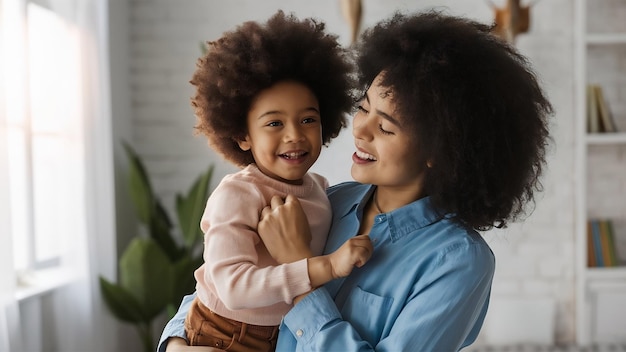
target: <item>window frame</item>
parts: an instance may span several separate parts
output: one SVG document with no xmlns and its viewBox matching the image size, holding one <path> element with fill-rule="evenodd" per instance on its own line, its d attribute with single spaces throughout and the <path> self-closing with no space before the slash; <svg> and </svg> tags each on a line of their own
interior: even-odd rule
<svg viewBox="0 0 626 352">
<path fill-rule="evenodd" d="M 36 8 L 50 12 L 58 23 L 48 23 L 56 26 L 57 35 L 64 25 L 68 27 L 72 24 L 63 20 L 63 16 L 41 1 L 26 0 L 20 3 L 19 10 L 23 22 L 14 24 L 15 37 L 22 38 L 22 44 L 13 44 L 14 53 L 12 63 L 20 62 L 12 82 L 22 81 L 15 93 L 18 101 L 6 104 L 16 104 L 11 108 L 7 118 L 7 143 L 9 182 L 9 203 L 13 213 L 9 215 L 13 248 L 14 267 L 17 274 L 18 286 L 33 286 L 33 277 L 42 272 L 63 271 L 62 259 L 63 250 L 60 246 L 51 256 L 39 259 L 38 250 L 42 246 L 44 236 L 58 236 L 57 241 L 62 242 L 62 231 L 44 231 L 45 226 L 38 224 L 39 219 L 37 207 L 44 209 L 61 203 L 46 203 L 43 207 L 36 198 L 45 192 L 36 192 L 37 183 L 36 176 L 46 174 L 44 162 L 35 159 L 34 144 L 45 139 L 34 125 L 34 115 L 33 88 L 38 77 L 33 77 L 33 60 L 34 54 L 29 51 L 34 36 L 29 26 L 35 19 L 33 12 Z M 58 135 L 52 134 L 52 139 L 61 144 L 66 140 L 71 133 L 61 129 Z M 65 31 L 67 37 L 60 38 L 62 42 L 76 40 L 75 45 L 78 50 L 80 43 L 77 38 L 71 38 L 72 34 L 69 29 Z M 75 113 L 80 116 L 80 99 L 69 99 L 65 98 L 69 101 L 76 100 Z M 86 148 L 85 141 L 81 139 L 81 147 Z M 61 91 L 57 98 L 69 93 Z M 82 167 L 86 167 L 86 161 L 81 159 Z M 7 72 L 10 63 L 3 63 L 8 66 L 3 69 Z M 78 83 L 76 91 L 69 94 L 79 92 L 80 88 Z M 82 67 L 76 67 L 77 73 Z M 85 122 L 76 120 L 78 124 Z M 75 130 L 81 128 L 74 125 Z M 46 68 L 51 71 L 56 68 Z"/>
</svg>

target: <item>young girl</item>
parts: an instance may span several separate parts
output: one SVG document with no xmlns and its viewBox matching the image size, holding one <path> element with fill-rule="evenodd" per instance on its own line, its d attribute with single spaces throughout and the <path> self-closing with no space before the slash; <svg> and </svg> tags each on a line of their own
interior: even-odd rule
<svg viewBox="0 0 626 352">
<path fill-rule="evenodd" d="M 331 255 L 301 260 L 279 265 L 268 253 L 256 232 L 260 213 L 273 196 L 296 195 L 306 212 L 311 235 L 304 244 L 306 250 L 318 255 L 322 253 L 332 216 L 325 190 L 328 185 L 325 178 L 307 172 L 320 155 L 322 145 L 336 136 L 345 123 L 344 116 L 351 108 L 349 65 L 335 37 L 324 33 L 324 25 L 309 19 L 301 21 L 280 11 L 265 23 L 247 22 L 212 43 L 206 56 L 201 59 L 191 82 L 198 89 L 192 103 L 199 121 L 197 128 L 207 136 L 212 148 L 243 169 L 237 173 L 226 176 L 211 194 L 201 221 L 201 228 L 205 234 L 204 263 L 195 273 L 197 296 L 185 320 L 185 330 L 191 345 L 211 346 L 236 351 L 272 351 L 275 347 L 278 326 L 283 316 L 290 308 L 294 297 L 321 285 L 343 273 L 348 274 L 354 265 L 363 265 L 372 250 L 367 237 L 356 238 Z"/>
<path fill-rule="evenodd" d="M 331 253 L 353 236 L 368 234 L 375 250 L 366 265 L 354 270 L 347 276 L 294 298 L 295 305 L 282 319 L 277 351 L 458 351 L 474 342 L 486 317 L 495 265 L 493 253 L 478 231 L 504 226 L 523 215 L 527 203 L 533 201 L 545 163 L 545 150 L 549 140 L 548 123 L 551 107 L 525 58 L 513 48 L 492 35 L 488 26 L 466 19 L 432 12 L 409 15 L 397 14 L 364 32 L 358 47 L 359 84 L 363 94 L 353 121 L 354 150 L 351 174 L 357 182 L 343 183 L 327 189 L 334 217 L 324 252 Z M 303 244 L 309 232 L 304 212 L 292 196 L 285 198 L 273 198 L 269 207 L 263 209 L 258 231 L 269 253 L 279 262 L 290 263 L 313 255 Z M 163 335 L 181 337 L 181 325 L 172 320 Z M 179 339 L 173 338 L 167 351 L 189 351 Z M 179 314 L 185 314 L 191 296 L 184 299 Z"/>
</svg>

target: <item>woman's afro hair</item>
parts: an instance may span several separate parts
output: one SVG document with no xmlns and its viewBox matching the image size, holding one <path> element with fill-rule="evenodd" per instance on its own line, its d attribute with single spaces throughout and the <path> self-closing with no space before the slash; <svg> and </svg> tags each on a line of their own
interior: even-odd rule
<svg viewBox="0 0 626 352">
<path fill-rule="evenodd" d="M 382 73 L 381 85 L 392 91 L 398 114 L 416 140 L 421 166 L 426 165 L 424 188 L 437 208 L 467 226 L 480 230 L 502 227 L 526 213 L 525 206 L 528 202 L 534 203 L 534 191 L 543 189 L 539 180 L 544 168 L 546 149 L 549 143 L 548 118 L 552 113 L 552 107 L 539 85 L 528 61 L 511 46 L 494 36 L 490 27 L 467 19 L 450 16 L 434 11 L 413 15 L 395 14 L 391 18 L 364 32 L 359 49 L 360 56 L 357 60 L 359 87 L 365 91 L 376 76 Z"/>
<path fill-rule="evenodd" d="M 206 135 L 212 148 L 237 166 L 242 167 L 254 162 L 251 152 L 241 150 L 237 142 L 247 135 L 247 114 L 255 97 L 263 90 L 281 81 L 290 80 L 304 84 L 313 92 L 319 102 L 322 130 L 322 139 L 325 144 L 335 137 L 346 124 L 346 114 L 350 113 L 354 100 L 351 95 L 353 86 L 350 77 L 352 67 L 346 50 L 339 45 L 336 36 L 325 33 L 325 24 L 310 18 L 301 20 L 279 11 L 264 23 L 251 21 L 243 23 L 232 31 L 226 32 L 217 41 L 209 42 L 206 55 L 198 60 L 196 70 L 190 82 L 197 88 L 192 102 L 198 122 L 196 126 L 197 130 Z"/>
</svg>

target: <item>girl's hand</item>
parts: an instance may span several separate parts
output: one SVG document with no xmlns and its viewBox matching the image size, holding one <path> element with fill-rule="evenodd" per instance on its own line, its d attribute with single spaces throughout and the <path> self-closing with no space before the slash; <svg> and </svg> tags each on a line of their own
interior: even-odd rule
<svg viewBox="0 0 626 352">
<path fill-rule="evenodd" d="M 310 249 L 311 235 L 310 228 L 305 214 L 298 200 L 295 196 L 289 195 L 284 200 L 278 196 L 271 197 L 270 205 L 263 208 L 257 231 L 268 251 L 277 262 L 281 264 L 294 262 L 305 258 L 309 258 L 313 255 Z"/>
<path fill-rule="evenodd" d="M 360 268 L 369 260 L 373 252 L 373 246 L 368 235 L 358 235 L 347 240 L 343 245 L 330 255 L 328 255 L 332 269 L 332 275 L 333 279 L 344 277 L 348 276 L 355 266 Z"/>
<path fill-rule="evenodd" d="M 308 272 L 312 288 L 318 287 L 334 279 L 345 277 L 349 275 L 355 267 L 361 267 L 370 259 L 373 252 L 373 247 L 369 236 L 365 235 L 359 235 L 349 239 L 339 248 L 334 252 L 328 255 L 313 257 L 308 259 Z"/>
</svg>

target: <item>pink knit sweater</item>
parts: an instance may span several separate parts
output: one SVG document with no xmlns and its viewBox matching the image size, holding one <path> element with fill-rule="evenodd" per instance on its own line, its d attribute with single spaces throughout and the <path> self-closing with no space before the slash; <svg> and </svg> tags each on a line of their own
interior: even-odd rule
<svg viewBox="0 0 626 352">
<path fill-rule="evenodd" d="M 253 163 L 237 173 L 225 176 L 208 200 L 201 222 L 201 228 L 204 233 L 204 264 L 195 271 L 197 295 L 202 303 L 214 312 L 225 317 L 250 324 L 268 326 L 279 324 L 283 316 L 290 308 L 294 297 L 311 289 L 306 259 L 288 264 L 278 265 L 268 253 L 256 231 L 261 210 L 270 203 L 271 196 L 278 195 L 284 197 L 288 194 L 298 196 L 308 219 L 312 235 L 311 249 L 316 256 L 322 253 L 331 222 L 331 208 L 325 191 L 329 184 L 324 177 L 313 173 L 305 174 L 303 185 L 293 185 L 281 182 L 264 175 Z"/>
</svg>

